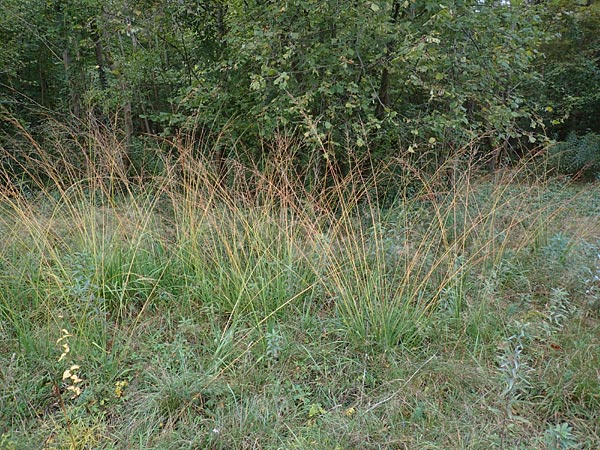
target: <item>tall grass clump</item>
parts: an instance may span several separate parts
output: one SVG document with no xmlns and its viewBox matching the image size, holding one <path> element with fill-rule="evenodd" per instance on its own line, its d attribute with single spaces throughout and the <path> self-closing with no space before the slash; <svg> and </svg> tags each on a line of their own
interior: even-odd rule
<svg viewBox="0 0 600 450">
<path fill-rule="evenodd" d="M 489 175 L 470 162 L 471 147 L 431 172 L 408 154 L 375 169 L 369 161 L 350 155 L 344 172 L 333 161 L 323 160 L 323 180 L 297 168 L 303 141 L 281 135 L 254 167 L 237 158 L 214 161 L 212 144 L 182 138 L 151 140 L 157 160 L 151 175 L 128 162 L 125 143 L 107 129 L 57 127 L 43 146 L 17 125 L 23 150 L 2 176 L 8 181 L 0 195 L 0 331 L 1 365 L 0 442 L 23 447 L 109 448 L 112 443 L 157 448 L 357 447 L 374 448 L 403 441 L 414 447 L 456 448 L 448 435 L 474 446 L 502 446 L 585 439 L 599 443 L 592 416 L 598 403 L 593 362 L 600 358 L 593 349 L 595 319 L 598 228 L 590 211 L 575 210 L 574 198 L 593 206 L 594 194 L 534 176 L 532 160 Z M 570 348 L 560 359 L 578 366 L 572 377 L 563 379 L 551 351 Z M 450 420 L 447 411 L 467 408 L 462 415 Z M 473 422 L 487 431 L 473 435 Z M 402 173 L 405 179 L 395 181 L 390 175 Z M 394 184 L 396 191 L 380 192 Z"/>
</svg>

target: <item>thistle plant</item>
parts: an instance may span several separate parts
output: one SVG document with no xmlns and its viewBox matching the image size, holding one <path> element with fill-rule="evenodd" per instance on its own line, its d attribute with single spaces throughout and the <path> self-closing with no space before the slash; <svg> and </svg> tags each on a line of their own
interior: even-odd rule
<svg viewBox="0 0 600 450">
<path fill-rule="evenodd" d="M 585 286 L 585 293 L 587 298 L 587 302 L 591 309 L 596 311 L 600 310 L 600 249 L 596 246 L 594 249 L 595 257 L 595 261 L 594 265 L 586 270 L 587 274 L 583 281 Z"/>
<path fill-rule="evenodd" d="M 549 426 L 544 435 L 544 442 L 548 450 L 564 450 L 576 448 L 577 444 L 572 433 L 573 429 L 568 423 L 563 423 L 552 426 Z"/>
<path fill-rule="evenodd" d="M 283 347 L 284 339 L 282 335 L 273 327 L 268 327 L 270 328 L 265 335 L 266 347 L 266 353 L 269 358 L 276 361 L 279 357 L 281 353 Z"/>
<path fill-rule="evenodd" d="M 548 310 L 548 319 L 551 327 L 559 330 L 563 328 L 564 322 L 570 314 L 572 309 L 571 303 L 569 298 L 569 294 L 564 288 L 553 288 L 550 296 Z"/>
<path fill-rule="evenodd" d="M 528 338 L 527 329 L 528 324 L 517 323 L 516 332 L 505 340 L 500 349 L 499 362 L 499 369 L 503 383 L 505 387 L 500 396 L 505 400 L 505 407 L 506 417 L 510 419 L 514 417 L 513 412 L 513 408 L 517 402 L 521 399 L 522 394 L 528 390 L 530 385 L 528 374 L 532 369 L 528 365 L 526 356 L 523 353 L 525 348 L 525 344 Z"/>
</svg>

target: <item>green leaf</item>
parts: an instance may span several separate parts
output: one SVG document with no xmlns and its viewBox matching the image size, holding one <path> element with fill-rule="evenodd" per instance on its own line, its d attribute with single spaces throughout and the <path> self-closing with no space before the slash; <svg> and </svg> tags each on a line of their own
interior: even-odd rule
<svg viewBox="0 0 600 450">
<path fill-rule="evenodd" d="M 321 415 L 325 413 L 325 411 L 320 403 L 314 403 L 310 405 L 310 406 L 308 414 L 308 418 L 313 418 L 317 416 Z"/>
</svg>

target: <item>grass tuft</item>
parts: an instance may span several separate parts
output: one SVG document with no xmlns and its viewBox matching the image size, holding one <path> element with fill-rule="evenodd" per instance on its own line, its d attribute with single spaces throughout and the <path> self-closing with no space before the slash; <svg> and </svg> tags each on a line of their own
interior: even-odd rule
<svg viewBox="0 0 600 450">
<path fill-rule="evenodd" d="M 0 192 L 0 448 L 593 448 L 600 448 L 599 316 L 599 207 L 598 184 L 579 185 L 533 175 L 540 165 L 533 160 L 492 175 L 477 173 L 476 167 L 457 168 L 465 158 L 450 162 L 435 173 L 422 173 L 402 158 L 395 162 L 409 178 L 394 195 L 379 193 L 390 181 L 389 167 L 366 172 L 364 163 L 342 176 L 332 166 L 326 183 L 295 170 L 293 159 L 302 143 L 282 137 L 259 167 L 245 167 L 233 159 L 217 166 L 192 142 L 183 138 L 155 144 L 168 149 L 154 176 L 128 173 L 121 142 L 102 129 L 75 139 L 72 130 L 60 129 L 50 150 L 29 139 L 33 149 L 21 168 L 26 184 Z"/>
</svg>

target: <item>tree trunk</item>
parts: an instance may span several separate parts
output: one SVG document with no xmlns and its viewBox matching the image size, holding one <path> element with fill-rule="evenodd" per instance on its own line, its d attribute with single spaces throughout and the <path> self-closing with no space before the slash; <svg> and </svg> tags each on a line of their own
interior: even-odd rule
<svg viewBox="0 0 600 450">
<path fill-rule="evenodd" d="M 387 54 L 382 71 L 375 114 L 379 120 L 383 119 L 386 110 L 391 104 L 390 94 L 389 90 L 390 78 L 388 65 L 389 61 L 387 60 L 393 52 L 394 46 L 394 41 L 391 41 L 386 44 L 387 50 Z M 392 24 L 397 24 L 400 14 L 400 5 L 399 0 L 394 0 L 393 9 L 391 20 Z"/>
<path fill-rule="evenodd" d="M 99 79 L 100 89 L 105 91 L 108 87 L 107 80 L 105 70 L 105 61 L 103 49 L 100 37 L 98 31 L 97 26 L 96 19 L 92 20 L 90 25 L 91 29 L 91 36 L 94 44 L 95 56 L 96 60 Z"/>
<path fill-rule="evenodd" d="M 79 87 L 74 77 L 74 73 L 71 55 L 68 48 L 63 49 L 63 62 L 69 95 L 69 109 L 71 113 L 74 116 L 79 119 L 81 118 L 81 99 Z"/>
</svg>

